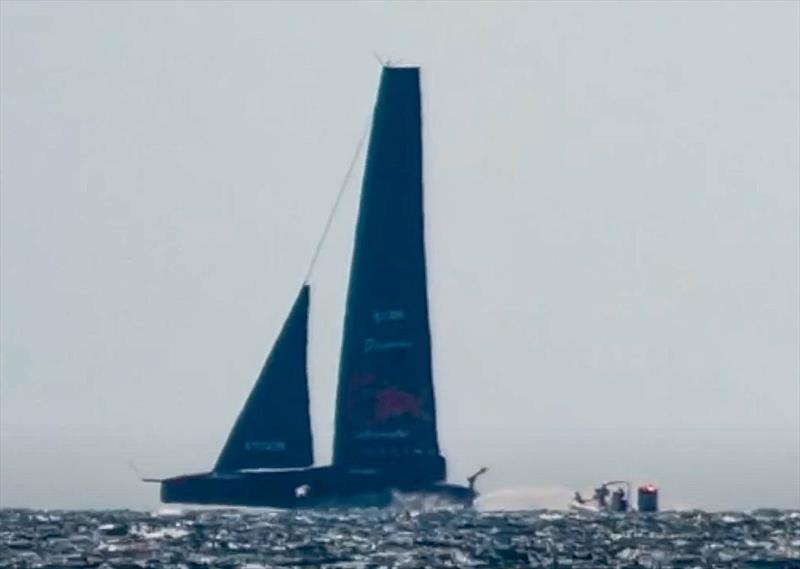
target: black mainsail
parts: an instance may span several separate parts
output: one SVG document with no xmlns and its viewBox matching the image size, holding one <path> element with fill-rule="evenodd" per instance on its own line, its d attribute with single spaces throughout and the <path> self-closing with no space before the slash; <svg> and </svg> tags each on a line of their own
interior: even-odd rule
<svg viewBox="0 0 800 569">
<path fill-rule="evenodd" d="M 303 285 L 255 384 L 234 426 L 214 468 L 214 472 L 228 472 L 244 469 L 306 467 L 313 463 L 312 438 L 309 411 L 309 400 L 307 374 L 307 330 L 309 299 L 309 285 Z"/>
<path fill-rule="evenodd" d="M 415 67 L 384 67 L 374 112 L 359 210 L 348 291 L 337 400 L 334 464 L 338 466 L 375 467 L 403 475 L 412 472 L 415 478 L 437 481 L 445 477 L 444 459 L 439 454 L 432 375 L 425 258 L 422 173 L 422 132 L 419 69 Z"/>
</svg>

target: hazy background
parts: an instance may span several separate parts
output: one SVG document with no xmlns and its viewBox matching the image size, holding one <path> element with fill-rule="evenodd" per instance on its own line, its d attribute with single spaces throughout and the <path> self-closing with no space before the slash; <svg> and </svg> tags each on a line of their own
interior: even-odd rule
<svg viewBox="0 0 800 569">
<path fill-rule="evenodd" d="M 372 53 L 423 65 L 427 219 L 435 367 L 441 441 L 455 481 L 487 463 L 484 490 L 557 495 L 613 477 L 660 484 L 666 505 L 718 508 L 800 507 L 800 3 L 341 3 L 47 3 L 1 2 L 2 341 L 0 348 L 0 505 L 52 507 L 155 507 L 158 487 L 138 483 L 129 459 L 148 475 L 170 475 L 210 468 L 291 304 L 373 103 L 380 69 Z M 353 181 L 315 274 L 310 367 L 318 462 L 329 460 L 337 360 L 360 170 Z"/>
</svg>

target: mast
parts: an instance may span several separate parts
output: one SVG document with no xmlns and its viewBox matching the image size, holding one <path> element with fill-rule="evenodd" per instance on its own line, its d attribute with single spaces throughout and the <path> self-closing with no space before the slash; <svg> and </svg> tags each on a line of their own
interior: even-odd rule
<svg viewBox="0 0 800 569">
<path fill-rule="evenodd" d="M 380 469 L 402 480 L 436 481 L 445 478 L 445 462 L 439 451 L 436 427 L 436 413 L 432 378 L 424 235 L 422 171 L 422 131 L 419 68 L 384 66 L 372 123 L 355 237 L 347 299 L 339 375 L 333 462 L 336 466 Z"/>
</svg>

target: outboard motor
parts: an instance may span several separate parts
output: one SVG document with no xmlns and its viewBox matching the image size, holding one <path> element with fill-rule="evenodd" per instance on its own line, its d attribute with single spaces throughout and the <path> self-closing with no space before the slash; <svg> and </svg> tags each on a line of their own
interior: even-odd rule
<svg viewBox="0 0 800 569">
<path fill-rule="evenodd" d="M 646 484 L 648 485 L 643 485 L 638 488 L 638 510 L 641 512 L 658 512 L 658 488 L 652 484 Z"/>
</svg>

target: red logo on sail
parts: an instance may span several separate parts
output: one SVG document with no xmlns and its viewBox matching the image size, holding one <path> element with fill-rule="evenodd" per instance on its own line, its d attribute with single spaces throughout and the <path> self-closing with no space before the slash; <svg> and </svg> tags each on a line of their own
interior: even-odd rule
<svg viewBox="0 0 800 569">
<path fill-rule="evenodd" d="M 419 419 L 426 418 L 422 408 L 422 402 L 420 398 L 410 393 L 390 386 L 375 393 L 374 420 L 379 423 L 383 422 L 391 418 L 406 415 L 410 415 Z"/>
</svg>

